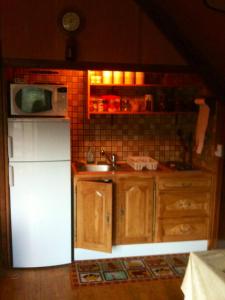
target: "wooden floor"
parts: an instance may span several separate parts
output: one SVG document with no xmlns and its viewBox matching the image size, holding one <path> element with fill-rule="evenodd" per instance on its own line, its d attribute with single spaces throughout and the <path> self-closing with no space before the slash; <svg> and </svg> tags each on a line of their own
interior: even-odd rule
<svg viewBox="0 0 225 300">
<path fill-rule="evenodd" d="M 70 266 L 36 269 L 16 270 L 0 271 L 0 300 L 65 300 L 75 299 L 78 300 L 124 300 L 128 299 L 133 300 L 183 300 L 183 295 L 180 289 L 182 279 L 159 280 L 155 280 L 139 283 L 118 284 L 108 285 L 72 288 L 70 280 Z"/>
</svg>

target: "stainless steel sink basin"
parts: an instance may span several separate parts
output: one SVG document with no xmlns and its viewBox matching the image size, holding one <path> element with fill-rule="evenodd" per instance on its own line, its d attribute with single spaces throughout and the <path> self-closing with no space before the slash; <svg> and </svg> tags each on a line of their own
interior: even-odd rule
<svg viewBox="0 0 225 300">
<path fill-rule="evenodd" d="M 82 165 L 78 167 L 79 172 L 80 171 L 95 172 L 102 172 L 113 171 L 113 169 L 111 165 L 105 164 L 85 164 L 87 165 Z"/>
<path fill-rule="evenodd" d="M 96 164 L 80 164 L 78 163 L 76 167 L 79 172 L 101 172 L 118 171 L 129 171 L 131 168 L 125 163 L 119 164 L 118 163 L 114 169 L 113 166 L 109 164 L 98 163 Z"/>
</svg>

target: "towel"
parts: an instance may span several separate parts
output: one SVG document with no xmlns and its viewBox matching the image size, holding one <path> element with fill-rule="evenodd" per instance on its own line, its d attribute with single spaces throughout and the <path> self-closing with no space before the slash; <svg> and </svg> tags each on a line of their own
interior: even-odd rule
<svg viewBox="0 0 225 300">
<path fill-rule="evenodd" d="M 203 149 L 206 131 L 208 124 L 209 114 L 210 110 L 208 105 L 205 103 L 205 99 L 203 98 L 199 98 L 195 99 L 195 104 L 199 105 L 199 110 L 197 122 L 196 127 L 196 137 L 195 135 L 196 152 L 197 154 L 201 154 Z"/>
</svg>

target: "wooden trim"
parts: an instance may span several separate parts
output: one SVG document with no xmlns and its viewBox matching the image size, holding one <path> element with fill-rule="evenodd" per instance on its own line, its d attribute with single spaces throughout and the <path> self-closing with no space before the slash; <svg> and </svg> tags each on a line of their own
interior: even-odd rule
<svg viewBox="0 0 225 300">
<path fill-rule="evenodd" d="M 124 71 L 122 70 L 145 71 L 165 72 L 190 73 L 194 73 L 195 71 L 192 66 L 184 65 L 169 65 L 161 64 L 163 65 L 156 64 L 158 65 L 152 64 L 134 64 L 116 63 L 94 62 L 84 62 L 52 60 L 39 60 L 25 59 L 21 59 L 3 58 L 3 65 L 6 67 L 12 67 L 35 68 L 42 68 L 59 69 L 63 69 L 92 70 L 101 70 L 106 69 L 115 70 L 119 70 Z"/>
<path fill-rule="evenodd" d="M 224 101 L 218 101 L 217 106 L 217 111 L 216 134 L 216 144 L 223 144 L 223 158 L 216 158 L 216 167 L 213 185 L 214 187 L 214 200 L 212 210 L 211 230 L 210 234 L 209 243 L 209 248 L 213 248 L 217 247 L 219 235 L 220 226 L 224 226 L 224 211 L 219 211 L 224 207 L 224 203 L 225 199 L 224 200 L 225 190 L 224 184 L 225 178 L 225 162 L 224 157 L 225 137 L 223 128 L 224 128 L 225 105 Z M 225 237 L 225 231 L 224 234 Z"/>
<path fill-rule="evenodd" d="M 0 264 L 2 263 L 4 267 L 9 267 L 11 264 L 10 231 L 9 204 L 8 185 L 8 179 L 7 181 L 8 176 L 7 145 L 7 140 L 6 142 L 7 134 L 7 117 L 6 100 L 4 91 L 3 68 L 1 64 L 0 69 L 0 128 L 0 186 L 0 233 L 1 231 L 0 240 L 0 251 L 1 257 Z"/>
</svg>

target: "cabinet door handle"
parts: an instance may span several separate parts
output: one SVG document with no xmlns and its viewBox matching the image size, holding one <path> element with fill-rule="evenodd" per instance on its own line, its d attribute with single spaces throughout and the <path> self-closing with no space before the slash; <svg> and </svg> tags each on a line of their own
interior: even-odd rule
<svg viewBox="0 0 225 300">
<path fill-rule="evenodd" d="M 14 185 L 14 170 L 13 166 L 9 166 L 9 186 L 13 187 Z"/>
<path fill-rule="evenodd" d="M 110 224 L 110 215 L 108 213 L 106 216 L 106 223 L 109 224 Z"/>
<path fill-rule="evenodd" d="M 125 215 L 125 209 L 123 208 L 121 208 L 120 212 L 122 217 L 123 216 Z"/>
<path fill-rule="evenodd" d="M 13 140 L 12 136 L 8 136 L 8 152 L 9 158 L 13 158 Z"/>
</svg>

